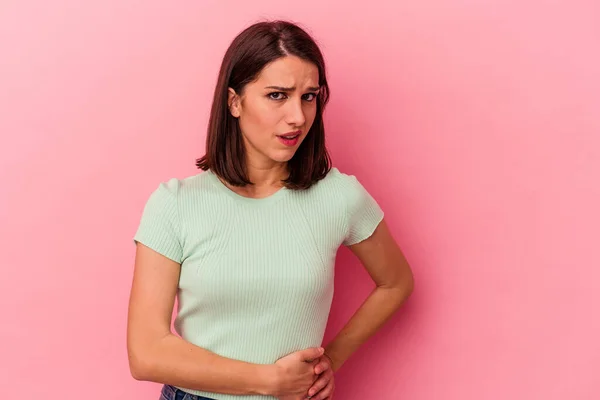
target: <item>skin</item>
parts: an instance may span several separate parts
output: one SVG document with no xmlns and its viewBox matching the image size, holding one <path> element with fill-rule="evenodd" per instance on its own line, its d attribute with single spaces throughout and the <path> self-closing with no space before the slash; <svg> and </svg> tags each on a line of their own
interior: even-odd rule
<svg viewBox="0 0 600 400">
<path fill-rule="evenodd" d="M 362 263 L 377 286 L 340 332 L 325 348 L 325 355 L 315 348 L 298 351 L 282 358 L 272 365 L 258 365 L 224 358 L 185 341 L 171 332 L 170 325 L 179 277 L 180 265 L 143 245 L 137 245 L 128 316 L 127 343 L 130 369 L 134 379 L 158 382 L 167 382 L 172 385 L 228 394 L 257 394 L 274 396 L 284 400 L 299 400 L 310 396 L 317 400 L 331 400 L 335 389 L 334 374 L 352 354 L 390 318 L 412 292 L 413 284 L 412 272 L 391 234 L 384 219 L 368 239 L 349 247 Z M 286 165 L 308 133 L 316 114 L 316 94 L 318 90 L 318 69 L 312 64 L 291 55 L 277 60 L 266 66 L 256 80 L 247 85 L 241 94 L 229 89 L 228 103 L 231 114 L 239 120 L 247 152 L 248 176 L 254 184 L 244 188 L 227 186 L 242 196 L 258 198 L 267 197 L 282 188 L 281 180 L 287 177 Z M 280 142 L 276 135 L 301 130 L 300 140 L 295 147 L 288 147 Z M 293 88 L 289 90 L 273 89 L 273 87 Z"/>
</svg>

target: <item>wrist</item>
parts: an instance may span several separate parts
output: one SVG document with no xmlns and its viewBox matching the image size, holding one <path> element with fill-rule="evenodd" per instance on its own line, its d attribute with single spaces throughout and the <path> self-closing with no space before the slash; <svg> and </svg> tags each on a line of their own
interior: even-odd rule
<svg viewBox="0 0 600 400">
<path fill-rule="evenodd" d="M 334 354 L 331 352 L 326 350 L 323 355 L 325 357 L 330 361 L 333 372 L 337 372 L 341 365 L 341 362 L 336 359 Z"/>
<path fill-rule="evenodd" d="M 257 394 L 267 396 L 273 396 L 277 391 L 277 376 L 274 363 L 271 365 L 258 365 L 256 373 L 257 381 L 257 385 L 256 390 Z"/>
<path fill-rule="evenodd" d="M 334 362 L 332 358 L 331 357 L 326 351 L 323 355 L 325 357 L 331 362 L 332 366 L 334 365 Z"/>
</svg>

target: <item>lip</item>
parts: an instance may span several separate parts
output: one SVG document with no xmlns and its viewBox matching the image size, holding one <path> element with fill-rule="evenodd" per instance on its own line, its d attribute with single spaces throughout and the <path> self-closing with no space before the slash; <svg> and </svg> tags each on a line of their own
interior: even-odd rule
<svg viewBox="0 0 600 400">
<path fill-rule="evenodd" d="M 300 130 L 296 130 L 298 131 L 293 131 L 282 134 L 276 135 L 280 137 L 287 136 L 300 135 L 302 131 Z"/>
<path fill-rule="evenodd" d="M 288 147 L 295 147 L 298 143 L 300 138 L 301 132 L 300 130 L 296 131 L 290 132 L 280 135 L 277 135 L 278 138 L 280 142 L 284 145 Z M 285 138 L 285 136 L 294 136 L 291 139 Z"/>
</svg>

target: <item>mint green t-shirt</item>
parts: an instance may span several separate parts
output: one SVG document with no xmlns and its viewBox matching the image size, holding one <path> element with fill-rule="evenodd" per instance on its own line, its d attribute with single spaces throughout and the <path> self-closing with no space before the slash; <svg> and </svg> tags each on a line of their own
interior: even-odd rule
<svg viewBox="0 0 600 400">
<path fill-rule="evenodd" d="M 376 202 L 355 177 L 332 168 L 326 177 L 306 190 L 281 189 L 271 196 L 260 199 L 247 198 L 236 193 L 223 184 L 213 172 L 209 171 L 182 179 L 172 179 L 159 185 L 147 201 L 134 239 L 182 265 L 178 289 L 178 308 L 174 326 L 178 334 L 187 341 L 224 357 L 259 364 L 271 364 L 283 356 L 302 349 L 321 346 L 330 310 L 334 289 L 334 266 L 336 254 L 341 245 L 352 245 L 369 237 L 383 218 L 383 212 Z M 239 396 L 180 388 L 190 393 L 219 400 L 275 399 L 269 396 Z"/>
</svg>

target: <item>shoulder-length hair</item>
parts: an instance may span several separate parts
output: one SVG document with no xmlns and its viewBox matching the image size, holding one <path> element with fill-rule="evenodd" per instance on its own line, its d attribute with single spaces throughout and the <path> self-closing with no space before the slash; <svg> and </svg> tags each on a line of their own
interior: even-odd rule
<svg viewBox="0 0 600 400">
<path fill-rule="evenodd" d="M 196 160 L 196 166 L 205 171 L 209 169 L 233 186 L 243 186 L 252 184 L 248 177 L 246 165 L 246 152 L 238 120 L 231 115 L 228 105 L 228 88 L 232 88 L 236 93 L 241 94 L 245 86 L 256 79 L 262 70 L 267 64 L 287 55 L 293 55 L 312 63 L 318 68 L 320 90 L 317 96 L 317 109 L 314 121 L 306 137 L 288 164 L 289 177 L 283 181 L 286 187 L 292 189 L 307 189 L 316 182 L 325 177 L 331 168 L 331 160 L 325 145 L 325 136 L 323 118 L 323 111 L 329 99 L 329 89 L 326 77 L 324 58 L 318 46 L 307 32 L 295 24 L 285 21 L 269 21 L 256 23 L 242 31 L 232 42 L 227 50 L 221 65 L 210 114 L 206 143 L 206 154 L 201 158 Z"/>
</svg>

